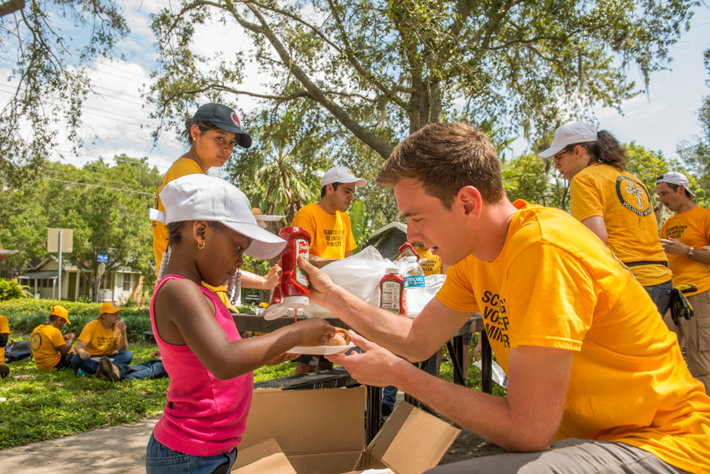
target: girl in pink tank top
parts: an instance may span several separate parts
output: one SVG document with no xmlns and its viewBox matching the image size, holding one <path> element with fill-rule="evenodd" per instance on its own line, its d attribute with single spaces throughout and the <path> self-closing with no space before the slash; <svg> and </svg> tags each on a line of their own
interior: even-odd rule
<svg viewBox="0 0 710 474">
<path fill-rule="evenodd" d="M 203 281 L 213 286 L 220 286 L 240 270 L 243 254 L 265 259 L 273 258 L 282 251 L 285 241 L 259 227 L 251 212 L 251 205 L 244 194 L 226 181 L 203 175 L 188 175 L 170 182 L 159 194 L 166 211 L 156 217 L 166 223 L 169 233 L 169 245 L 150 307 L 151 324 L 170 381 L 163 415 L 156 425 L 146 452 L 146 472 L 228 472 L 236 458 L 236 446 L 240 443 L 251 401 L 253 382 L 252 371 L 265 364 L 293 359 L 296 355 L 286 353 L 293 346 L 323 345 L 334 333 L 334 328 L 324 321 L 316 318 L 298 322 L 262 336 L 241 339 L 231 314 L 215 294 L 200 285 Z"/>
</svg>

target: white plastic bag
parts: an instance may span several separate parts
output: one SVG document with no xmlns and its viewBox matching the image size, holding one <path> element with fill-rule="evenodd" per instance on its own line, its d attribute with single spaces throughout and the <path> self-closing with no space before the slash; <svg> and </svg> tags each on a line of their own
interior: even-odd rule
<svg viewBox="0 0 710 474">
<path fill-rule="evenodd" d="M 384 274 L 387 267 L 392 265 L 391 261 L 384 258 L 374 246 L 368 246 L 360 252 L 351 256 L 327 264 L 322 269 L 335 283 L 355 295 L 376 306 L 379 306 L 379 283 Z M 311 303 L 304 310 L 304 317 L 314 317 L 329 318 L 336 317 L 330 311 L 321 306 Z"/>
</svg>

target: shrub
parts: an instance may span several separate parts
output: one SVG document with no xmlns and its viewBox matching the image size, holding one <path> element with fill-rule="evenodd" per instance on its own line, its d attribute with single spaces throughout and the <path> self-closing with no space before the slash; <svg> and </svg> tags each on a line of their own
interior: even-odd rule
<svg viewBox="0 0 710 474">
<path fill-rule="evenodd" d="M 48 321 L 49 315 L 54 305 L 63 305 L 68 311 L 71 325 L 64 325 L 63 333 L 74 332 L 77 336 L 86 323 L 98 318 L 100 303 L 91 303 L 27 298 L 29 299 L 13 300 L 0 302 L 0 314 L 7 316 L 12 334 L 30 334 L 35 327 Z M 143 332 L 152 330 L 148 309 L 131 308 L 129 305 L 120 315 L 120 319 L 126 322 L 128 340 L 132 342 L 144 341 L 147 337 Z"/>
<path fill-rule="evenodd" d="M 15 299 L 27 298 L 27 296 L 24 291 L 24 290 L 28 288 L 26 285 L 20 285 L 16 279 L 10 280 L 0 279 L 0 301 L 5 301 Z"/>
<path fill-rule="evenodd" d="M 12 334 L 30 334 L 35 327 L 47 321 L 53 306 L 62 304 L 68 311 L 71 325 L 64 325 L 62 332 L 66 334 L 72 332 L 78 336 L 84 325 L 98 317 L 100 304 L 75 301 L 65 301 L 26 298 L 7 301 L 0 301 L 0 314 L 7 316 Z M 122 306 L 123 311 L 120 315 L 120 319 L 126 322 L 128 342 L 135 343 L 153 339 L 144 333 L 152 330 L 148 309 L 128 306 Z M 239 312 L 250 312 L 250 306 L 239 306 Z"/>
</svg>

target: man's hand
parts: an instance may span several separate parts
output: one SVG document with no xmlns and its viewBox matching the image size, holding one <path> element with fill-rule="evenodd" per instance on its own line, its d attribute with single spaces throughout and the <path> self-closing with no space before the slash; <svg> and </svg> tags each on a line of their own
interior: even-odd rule
<svg viewBox="0 0 710 474">
<path fill-rule="evenodd" d="M 77 348 L 76 351 L 79 356 L 82 360 L 86 360 L 90 358 L 92 356 L 85 349 Z"/>
<path fill-rule="evenodd" d="M 660 239 L 662 245 L 666 254 L 687 254 L 689 247 L 684 244 L 678 240 L 671 238 L 665 239 Z"/>
<path fill-rule="evenodd" d="M 382 387 L 394 384 L 394 373 L 397 366 L 401 364 L 414 368 L 410 363 L 372 342 L 349 330 L 350 341 L 365 351 L 361 353 L 329 355 L 324 356 L 329 360 L 344 367 L 352 377 L 362 384 Z"/>
<path fill-rule="evenodd" d="M 310 287 L 311 293 L 308 300 L 317 304 L 320 304 L 325 301 L 327 293 L 335 286 L 330 277 L 315 266 L 306 260 L 303 256 L 298 256 L 298 265 L 307 273 L 310 281 Z"/>
<path fill-rule="evenodd" d="M 76 337 L 73 333 L 70 333 L 63 336 L 64 340 L 68 343 L 73 344 L 74 341 Z"/>
<path fill-rule="evenodd" d="M 117 322 L 117 328 L 123 333 L 127 332 L 126 331 L 126 324 L 124 321 L 121 321 Z"/>
</svg>

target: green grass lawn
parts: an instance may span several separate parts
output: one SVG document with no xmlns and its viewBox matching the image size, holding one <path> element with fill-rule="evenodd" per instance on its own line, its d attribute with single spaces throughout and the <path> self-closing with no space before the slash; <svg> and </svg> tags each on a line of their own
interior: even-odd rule
<svg viewBox="0 0 710 474">
<path fill-rule="evenodd" d="M 7 399 L 0 404 L 0 449 L 23 445 L 83 432 L 102 427 L 134 422 L 161 415 L 164 405 L 169 379 L 141 380 L 125 380 L 114 383 L 102 381 L 93 376 L 77 377 L 71 369 L 59 371 L 38 371 L 32 360 L 9 363 L 11 374 L 0 382 L 0 397 Z M 273 366 L 265 366 L 255 372 L 255 382 L 292 375 L 294 364 L 289 362 Z M 134 356 L 134 363 L 140 363 L 150 359 L 150 353 L 158 347 L 150 344 L 128 345 Z M 448 354 L 445 350 L 439 375 L 451 382 L 453 372 Z M 481 372 L 473 367 L 469 370 L 467 386 L 481 388 Z M 18 375 L 32 376 L 29 380 L 15 379 Z M 494 393 L 504 393 L 499 387 L 495 386 Z"/>
</svg>

